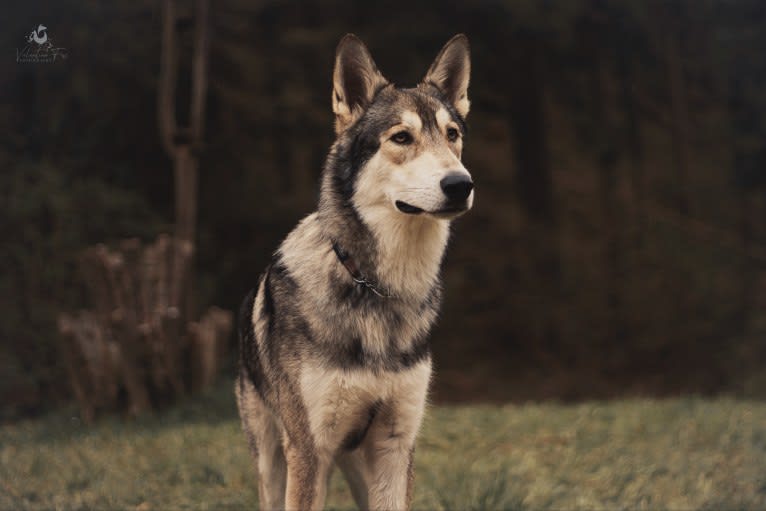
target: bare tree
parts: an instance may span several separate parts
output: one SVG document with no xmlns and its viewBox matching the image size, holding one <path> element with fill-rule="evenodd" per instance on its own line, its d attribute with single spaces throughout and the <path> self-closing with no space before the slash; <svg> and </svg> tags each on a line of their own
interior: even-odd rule
<svg viewBox="0 0 766 511">
<path fill-rule="evenodd" d="M 158 93 L 158 113 L 159 129 L 163 147 L 174 164 L 176 237 L 180 242 L 194 244 L 196 228 L 198 172 L 198 156 L 202 148 L 203 125 L 207 87 L 207 68 L 209 45 L 209 19 L 208 0 L 196 0 L 196 25 L 192 63 L 192 80 L 189 122 L 188 126 L 180 126 L 176 111 L 176 100 L 179 60 L 179 28 L 183 26 L 184 18 L 179 13 L 175 0 L 163 0 L 163 21 L 162 44 Z M 186 317 L 192 313 L 191 290 L 191 273 L 175 279 L 170 300 L 180 304 L 184 296 L 182 315 Z"/>
<path fill-rule="evenodd" d="M 209 41 L 207 0 L 196 0 L 196 25 L 192 63 L 192 91 L 188 126 L 180 126 L 175 112 L 178 72 L 180 28 L 184 23 L 173 0 L 163 2 L 163 28 L 158 103 L 158 117 L 162 144 L 174 164 L 176 223 L 176 237 L 161 235 L 154 243 L 144 246 L 136 239 L 126 240 L 113 250 L 101 245 L 85 250 L 80 260 L 80 268 L 95 308 L 75 315 L 62 314 L 59 319 L 59 329 L 71 384 L 85 419 L 89 421 L 99 410 L 119 408 L 121 388 L 127 396 L 124 405 L 129 413 L 135 414 L 167 402 L 189 390 L 198 389 L 212 383 L 222 362 L 225 343 L 232 326 L 232 314 L 212 306 L 196 322 L 192 305 L 192 274 L 197 206 L 198 157 L 202 146 Z"/>
</svg>

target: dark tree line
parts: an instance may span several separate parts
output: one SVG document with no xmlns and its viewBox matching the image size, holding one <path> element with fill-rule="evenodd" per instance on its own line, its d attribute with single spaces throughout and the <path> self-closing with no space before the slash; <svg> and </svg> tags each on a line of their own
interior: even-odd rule
<svg viewBox="0 0 766 511">
<path fill-rule="evenodd" d="M 349 30 L 366 40 L 383 71 L 396 82 L 414 84 L 445 39 L 461 30 L 470 36 L 473 57 L 472 107 L 465 159 L 477 182 L 476 208 L 458 223 L 445 270 L 447 299 L 443 319 L 432 337 L 440 378 L 436 383 L 437 399 L 611 396 L 621 393 L 763 392 L 765 276 L 764 189 L 766 86 L 766 21 L 759 2 L 612 2 L 607 0 L 488 2 L 447 6 L 429 1 L 407 6 L 416 24 L 402 23 L 397 11 L 377 3 L 328 1 L 256 3 L 230 0 L 212 4 L 204 150 L 200 153 L 193 297 L 200 308 L 216 302 L 233 311 L 284 234 L 315 205 L 320 167 L 331 141 L 330 74 L 335 44 Z M 89 305 L 76 275 L 77 255 L 87 246 L 136 236 L 147 242 L 172 228 L 174 182 L 156 122 L 162 11 L 153 1 L 93 6 L 69 0 L 52 7 L 49 29 L 72 52 L 66 65 L 43 68 L 2 64 L 0 122 L 8 136 L 0 146 L 5 214 L 2 286 L 6 313 L 0 349 L 9 377 L 3 393 L 31 406 L 58 392 L 59 359 L 52 352 L 56 314 Z M 8 17 L 20 26 L 1 35 L 11 49 L 37 14 L 21 4 Z M 188 105 L 192 88 L 180 85 L 178 105 Z M 181 61 L 179 75 L 192 76 L 192 65 Z M 107 29 L 98 19 L 114 19 Z"/>
</svg>

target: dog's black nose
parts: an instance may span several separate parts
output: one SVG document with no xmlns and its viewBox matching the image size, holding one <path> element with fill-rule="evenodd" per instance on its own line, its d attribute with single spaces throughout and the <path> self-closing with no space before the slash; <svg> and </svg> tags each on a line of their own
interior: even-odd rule
<svg viewBox="0 0 766 511">
<path fill-rule="evenodd" d="M 440 181 L 441 188 L 449 200 L 453 202 L 458 202 L 466 200 L 474 186 L 470 177 L 463 173 L 450 173 Z"/>
</svg>

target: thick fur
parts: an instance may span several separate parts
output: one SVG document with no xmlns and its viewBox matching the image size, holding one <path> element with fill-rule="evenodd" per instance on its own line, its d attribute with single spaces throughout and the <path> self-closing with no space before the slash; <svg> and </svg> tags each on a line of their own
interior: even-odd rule
<svg viewBox="0 0 766 511">
<path fill-rule="evenodd" d="M 241 419 L 258 470 L 260 509 L 322 509 L 328 480 L 334 462 L 343 470 L 360 509 L 408 509 L 412 493 L 414 441 L 423 417 L 431 371 L 431 357 L 426 337 L 437 316 L 441 295 L 440 267 L 452 219 L 472 207 L 470 176 L 460 161 L 468 104 L 467 91 L 470 68 L 466 36 L 456 36 L 444 47 L 420 85 L 409 89 L 397 88 L 382 77 L 363 43 L 351 34 L 341 41 L 336 56 L 333 97 L 337 137 L 324 166 L 318 210 L 302 220 L 283 242 L 255 288 L 244 301 L 240 313 L 240 368 L 236 390 Z M 355 281 L 333 250 L 334 242 L 347 252 L 366 279 L 387 292 L 383 297 Z M 450 175 L 468 184 L 469 196 L 448 198 L 441 180 Z"/>
</svg>

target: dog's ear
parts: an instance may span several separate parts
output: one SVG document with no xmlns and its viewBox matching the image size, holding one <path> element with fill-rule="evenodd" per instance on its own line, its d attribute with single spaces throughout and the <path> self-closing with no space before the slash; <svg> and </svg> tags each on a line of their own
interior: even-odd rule
<svg viewBox="0 0 766 511">
<path fill-rule="evenodd" d="M 333 77 L 333 110 L 336 116 L 335 128 L 338 135 L 358 119 L 373 99 L 376 92 L 388 82 L 378 70 L 369 51 L 361 40 L 353 34 L 347 34 L 340 42 L 336 51 L 335 63 Z"/>
<path fill-rule="evenodd" d="M 464 117 L 469 113 L 470 103 L 467 93 L 470 77 L 470 58 L 468 38 L 463 34 L 458 34 L 448 41 L 439 53 L 430 67 L 422 83 L 434 85 L 455 108 L 458 113 Z"/>
</svg>

